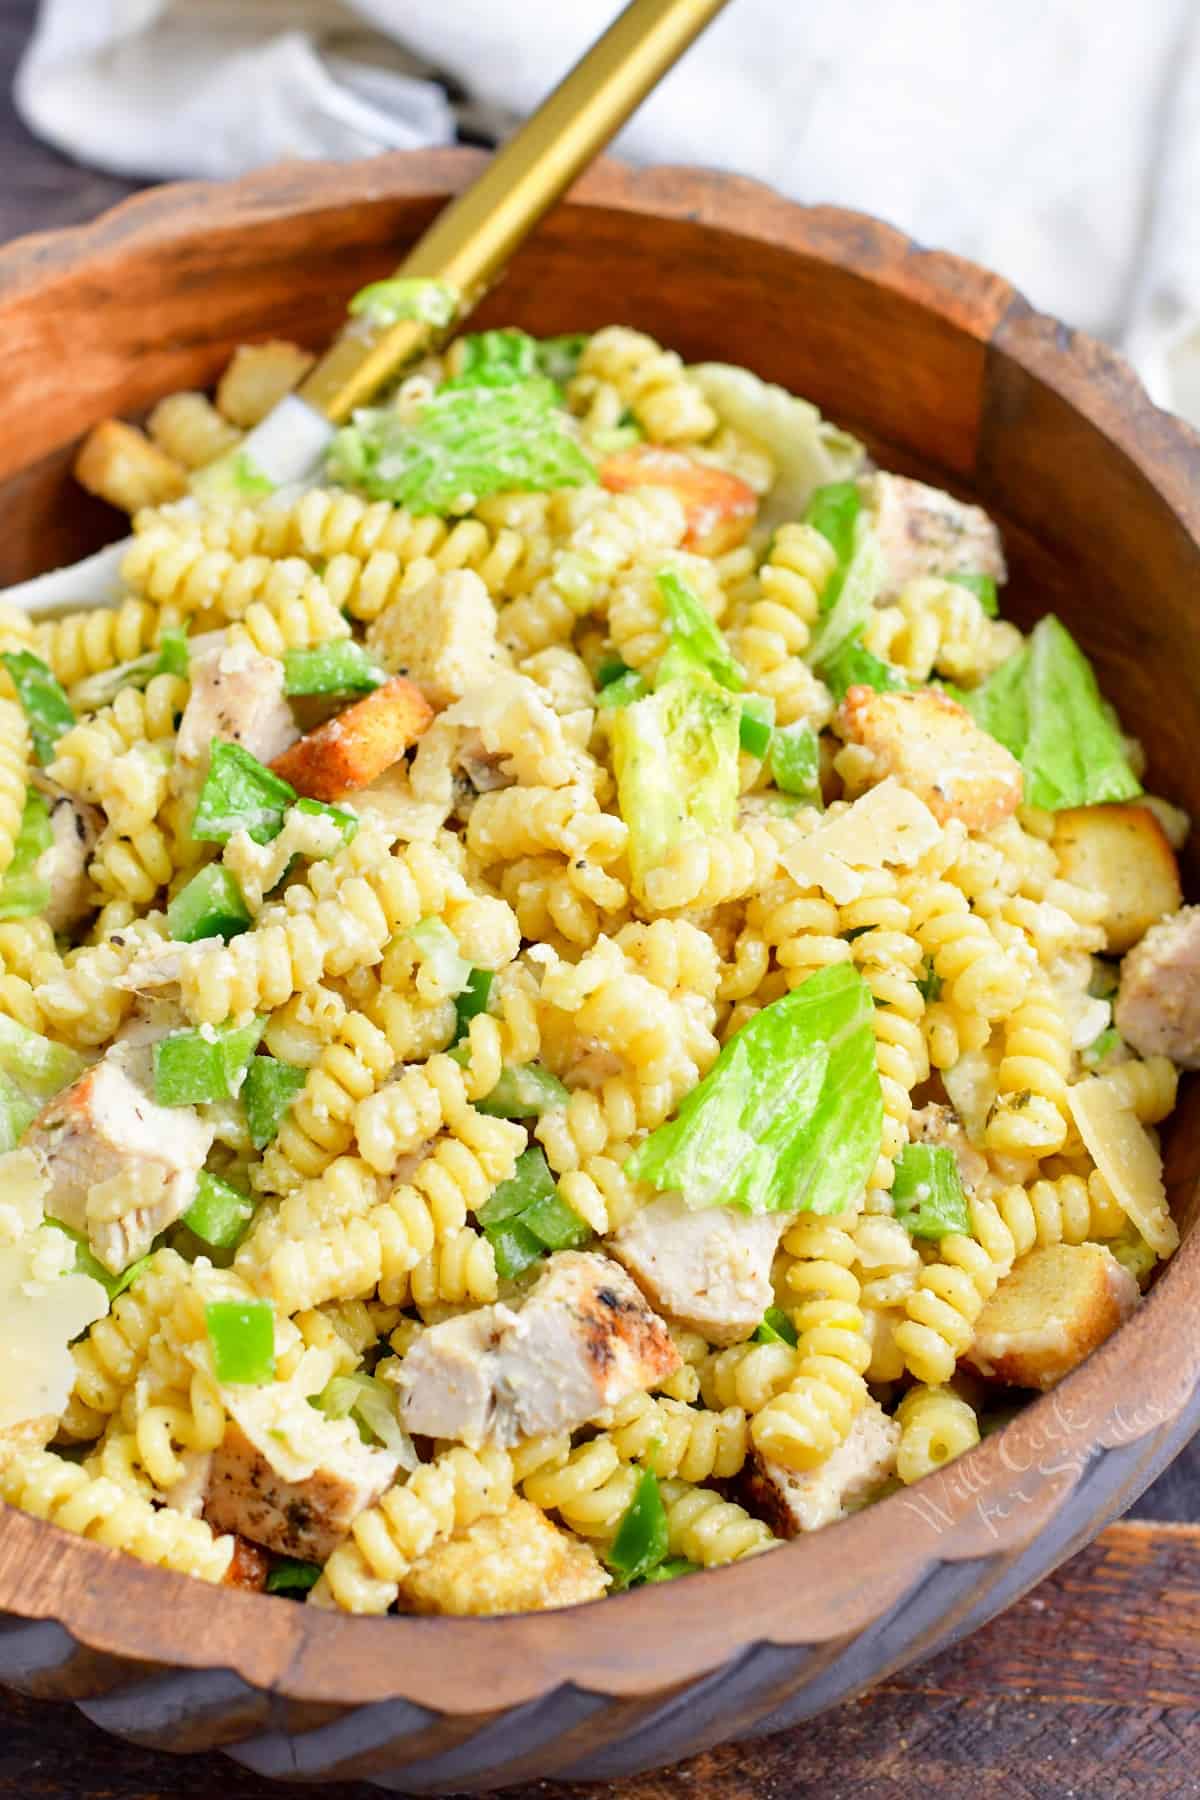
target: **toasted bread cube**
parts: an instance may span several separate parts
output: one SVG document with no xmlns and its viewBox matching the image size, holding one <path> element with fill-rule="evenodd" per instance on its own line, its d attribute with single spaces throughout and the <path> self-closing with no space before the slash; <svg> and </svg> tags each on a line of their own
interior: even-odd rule
<svg viewBox="0 0 1200 1800">
<path fill-rule="evenodd" d="M 958 572 L 986 574 L 1003 583 L 1007 574 L 998 529 L 983 509 L 913 479 L 880 471 L 869 483 L 869 497 L 874 510 L 875 531 L 885 554 L 888 573 L 885 597 L 898 592 L 911 579 L 922 576 L 947 576 Z"/>
<path fill-rule="evenodd" d="M 152 443 L 138 427 L 111 418 L 94 427 L 83 442 L 74 462 L 74 476 L 88 492 L 131 515 L 143 508 L 156 506 L 179 497 L 187 490 L 187 469 Z"/>
<path fill-rule="evenodd" d="M 1135 803 L 1090 806 L 1064 810 L 1054 815 L 1054 842 L 1062 877 L 1103 898 L 1106 907 L 1102 919 L 1108 952 L 1121 955 L 1141 939 L 1150 926 L 1182 905 L 1182 892 L 1176 858 L 1158 819 L 1146 806 Z"/>
<path fill-rule="evenodd" d="M 403 755 L 430 725 L 434 712 L 418 688 L 400 675 L 301 738 L 274 760 L 271 767 L 302 794 L 319 801 L 336 801 L 372 783 Z"/>
<path fill-rule="evenodd" d="M 987 1301 L 977 1321 L 974 1340 L 965 1360 L 983 1376 L 1009 1385 L 1048 1390 L 1092 1352 L 1130 1315 L 1140 1296 L 1137 1282 L 1104 1245 L 1063 1244 L 1038 1247 L 1019 1260 Z"/>
<path fill-rule="evenodd" d="M 706 555 L 719 555 L 744 542 L 757 512 L 757 497 L 749 485 L 732 473 L 701 462 L 681 451 L 651 444 L 638 444 L 610 456 L 599 466 L 601 484 L 611 491 L 620 492 L 646 486 L 666 487 L 676 494 L 683 507 L 687 527 L 682 547 Z"/>
<path fill-rule="evenodd" d="M 850 687 L 835 722 L 846 741 L 863 745 L 873 755 L 875 780 L 892 775 L 924 801 L 940 824 L 956 818 L 972 830 L 989 830 L 1014 813 L 1022 797 L 1022 769 L 1011 753 L 980 728 L 963 707 L 938 689 L 882 693 L 865 686 Z"/>
<path fill-rule="evenodd" d="M 741 1482 L 745 1503 L 770 1526 L 777 1536 L 789 1539 L 842 1518 L 865 1503 L 894 1470 L 902 1428 L 871 1398 L 858 1414 L 847 1438 L 819 1466 L 803 1471 L 789 1469 L 754 1452 Z"/>
<path fill-rule="evenodd" d="M 155 445 L 191 470 L 202 468 L 235 447 L 243 435 L 222 417 L 205 394 L 199 391 L 183 390 L 166 396 L 156 404 L 147 419 L 147 429 Z"/>
<path fill-rule="evenodd" d="M 401 1607 L 417 1613 L 482 1616 L 566 1607 L 603 1596 L 608 1586 L 606 1573 L 591 1547 L 559 1530 L 537 1506 L 515 1496 L 504 1513 L 483 1517 L 420 1557 L 400 1585 Z"/>
<path fill-rule="evenodd" d="M 313 354 L 291 341 L 272 340 L 264 343 L 239 346 L 221 377 L 216 393 L 216 403 L 220 412 L 235 426 L 247 430 L 258 424 L 282 398 L 299 384 L 315 361 Z"/>
<path fill-rule="evenodd" d="M 484 685 L 503 660 L 496 639 L 496 611 L 484 582 L 470 569 L 436 575 L 423 585 L 402 593 L 376 619 L 367 631 L 367 643 L 390 671 L 410 677 L 438 710 L 461 698 L 472 687 Z"/>
<path fill-rule="evenodd" d="M 213 1454 L 203 1515 L 216 1530 L 233 1532 L 282 1555 L 322 1563 L 345 1537 L 354 1519 L 380 1496 L 395 1480 L 399 1460 L 389 1452 L 364 1445 L 351 1419 L 328 1420 L 292 1382 L 278 1382 L 261 1388 L 222 1389 L 229 1416 L 223 1440 Z"/>
</svg>

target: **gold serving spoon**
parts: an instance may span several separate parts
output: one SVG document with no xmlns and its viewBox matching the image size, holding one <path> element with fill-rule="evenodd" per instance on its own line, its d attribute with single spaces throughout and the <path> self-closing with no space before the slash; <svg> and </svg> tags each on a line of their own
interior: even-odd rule
<svg viewBox="0 0 1200 1800">
<path fill-rule="evenodd" d="M 728 0 L 633 0 L 515 134 L 500 148 L 472 186 L 444 208 L 390 280 L 372 286 L 394 302 L 356 312 L 295 394 L 289 395 L 226 457 L 198 473 L 192 483 L 201 493 L 229 484 L 234 462 L 243 479 L 248 470 L 272 488 L 310 477 L 336 428 L 403 368 L 442 343 L 497 279 L 520 244 Z M 6 590 L 4 599 L 38 613 L 69 604 L 102 603 L 114 596 L 117 571 L 127 540 L 79 563 Z M 417 313 L 423 316 L 396 316 L 395 298 Z"/>
</svg>

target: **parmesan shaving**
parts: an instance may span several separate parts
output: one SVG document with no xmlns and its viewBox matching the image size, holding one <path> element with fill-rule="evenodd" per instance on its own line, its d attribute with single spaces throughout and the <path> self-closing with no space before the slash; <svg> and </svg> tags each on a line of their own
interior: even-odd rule
<svg viewBox="0 0 1200 1800">
<path fill-rule="evenodd" d="M 1097 1077 L 1090 1077 L 1067 1090 L 1072 1116 L 1086 1147 L 1116 1199 L 1147 1243 L 1162 1257 L 1169 1256 L 1179 1245 L 1179 1233 L 1168 1207 L 1162 1176 L 1162 1158 L 1152 1138 L 1131 1109 L 1122 1104 L 1114 1087 Z"/>
<path fill-rule="evenodd" d="M 108 1299 L 102 1284 L 85 1275 L 52 1273 L 61 1267 L 64 1248 L 73 1262 L 74 1248 L 60 1231 L 41 1226 L 0 1251 L 0 1431 L 48 1415 L 58 1417 L 68 1404 L 76 1371 L 69 1347 L 72 1341 L 108 1311 Z"/>
<path fill-rule="evenodd" d="M 44 1214 L 44 1199 L 49 1190 L 49 1179 L 34 1151 L 29 1148 L 10 1151 L 0 1157 L 0 1248 L 13 1245 L 42 1222 Z"/>
<path fill-rule="evenodd" d="M 867 792 L 843 812 L 830 818 L 785 851 L 780 861 L 801 888 L 820 887 L 840 906 L 860 897 L 866 884 L 856 871 L 887 866 L 911 867 L 938 843 L 942 831 L 928 806 L 891 776 Z"/>
</svg>

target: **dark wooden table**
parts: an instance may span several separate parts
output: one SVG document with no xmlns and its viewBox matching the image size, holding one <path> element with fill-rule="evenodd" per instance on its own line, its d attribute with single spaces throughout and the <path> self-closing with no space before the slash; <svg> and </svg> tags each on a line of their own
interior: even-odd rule
<svg viewBox="0 0 1200 1800">
<path fill-rule="evenodd" d="M 965 1644 L 813 1724 L 753 1745 L 734 1745 L 640 1781 L 583 1789 L 544 1784 L 513 1795 L 516 1800 L 582 1800 L 582 1796 L 620 1796 L 620 1800 L 883 1800 L 1119 1800 L 1179 1800 L 1200 1795 L 1200 1523 L 1200 1440 L 1121 1522 L 1020 1603 Z M 265 1800 L 282 1790 L 217 1759 L 176 1759 L 114 1743 L 67 1706 L 40 1705 L 0 1695 L 0 1800 Z M 38 144 L 19 123 L 8 97 L 12 71 L 30 29 L 35 0 L 0 0 L 0 240 L 89 218 L 139 186 L 81 168 Z M 366 1800 L 374 1790 L 355 1785 L 321 1790 L 331 1800 Z"/>
</svg>

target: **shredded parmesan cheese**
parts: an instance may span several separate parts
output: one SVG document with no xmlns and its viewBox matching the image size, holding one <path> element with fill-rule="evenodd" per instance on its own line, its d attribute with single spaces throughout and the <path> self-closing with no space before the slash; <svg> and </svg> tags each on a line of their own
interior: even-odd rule
<svg viewBox="0 0 1200 1800">
<path fill-rule="evenodd" d="M 841 814 L 831 816 L 807 836 L 788 848 L 780 860 L 799 887 L 820 887 L 838 904 L 847 904 L 862 895 L 865 884 L 857 870 L 912 866 L 937 843 L 942 832 L 930 809 L 916 796 L 890 776 L 866 793 Z"/>
<path fill-rule="evenodd" d="M 1130 1108 L 1122 1104 L 1116 1089 L 1099 1078 L 1089 1077 L 1068 1090 L 1069 1107 L 1082 1139 L 1112 1193 L 1144 1239 L 1164 1258 L 1178 1247 L 1179 1233 L 1168 1207 L 1162 1176 L 1162 1159 L 1154 1141 Z"/>
</svg>

